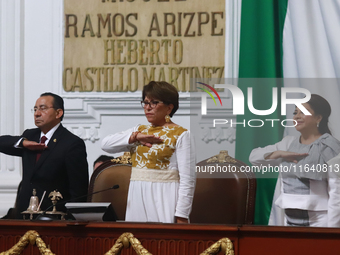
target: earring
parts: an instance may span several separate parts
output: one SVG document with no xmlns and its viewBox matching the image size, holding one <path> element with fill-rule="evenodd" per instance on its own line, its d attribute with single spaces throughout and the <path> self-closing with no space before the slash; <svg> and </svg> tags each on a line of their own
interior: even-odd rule
<svg viewBox="0 0 340 255">
<path fill-rule="evenodd" d="M 319 128 L 319 121 L 317 124 L 317 128 Z"/>
<path fill-rule="evenodd" d="M 167 122 L 168 124 L 171 120 L 170 116 L 167 114 L 165 117 L 166 124 Z"/>
</svg>

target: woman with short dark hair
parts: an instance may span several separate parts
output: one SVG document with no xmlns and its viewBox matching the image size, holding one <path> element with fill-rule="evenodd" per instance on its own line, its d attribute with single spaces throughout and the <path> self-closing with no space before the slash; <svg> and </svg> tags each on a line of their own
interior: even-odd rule
<svg viewBox="0 0 340 255">
<path fill-rule="evenodd" d="M 107 152 L 112 153 L 126 151 L 130 151 L 132 162 L 132 170 L 128 198 L 126 216 L 126 221 L 181 223 L 187 223 L 191 209 L 195 185 L 195 155 L 193 141 L 190 131 L 172 122 L 171 118 L 177 110 L 179 106 L 179 96 L 175 87 L 166 82 L 159 82 L 151 81 L 148 85 L 144 86 L 141 103 L 149 125 L 139 125 L 126 131 L 105 137 L 102 142 L 102 149 Z"/>
</svg>

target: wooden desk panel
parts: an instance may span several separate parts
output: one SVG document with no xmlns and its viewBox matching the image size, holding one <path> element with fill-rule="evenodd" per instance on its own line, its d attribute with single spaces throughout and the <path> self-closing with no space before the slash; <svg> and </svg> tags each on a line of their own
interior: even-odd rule
<svg viewBox="0 0 340 255">
<path fill-rule="evenodd" d="M 104 255 L 114 244 L 117 238 L 122 234 L 126 232 L 130 232 L 141 241 L 142 245 L 153 255 L 174 255 L 179 254 L 198 255 L 221 238 L 228 237 L 237 245 L 237 234 L 238 230 L 237 226 L 203 225 L 167 224 L 125 223 L 127 222 L 118 223 L 92 222 L 85 225 L 77 225 L 72 222 L 59 221 L 49 222 L 40 222 L 24 221 L 18 220 L 14 221 L 0 220 L 0 252 L 10 249 L 28 230 L 36 230 L 44 241 L 56 255 Z M 39 254 L 36 247 L 30 247 L 22 254 L 27 255 Z M 137 254 L 131 249 L 123 250 L 122 255 L 132 255 Z"/>
<path fill-rule="evenodd" d="M 131 232 L 138 238 L 146 249 L 154 255 L 198 255 L 211 245 L 220 239 L 226 237 L 233 240 L 235 255 L 268 255 L 305 254 L 311 255 L 340 254 L 340 229 L 326 228 L 273 227 L 265 226 L 242 226 L 179 224 L 161 224 L 129 223 L 125 222 L 119 223 L 92 222 L 84 225 L 78 225 L 73 222 L 58 221 L 50 222 L 12 221 L 0 220 L 0 252 L 8 250 L 29 230 L 36 230 L 45 242 L 56 255 L 103 255 L 112 247 L 119 236 L 126 232 Z M 36 247 L 29 246 L 24 251 L 23 255 L 39 254 Z M 122 255 L 135 255 L 133 248 L 122 250 Z"/>
<path fill-rule="evenodd" d="M 239 254 L 284 255 L 290 254 L 313 255 L 340 254 L 340 229 L 332 228 L 284 227 L 260 226 L 242 226 L 240 230 L 238 238 L 238 248 Z"/>
</svg>

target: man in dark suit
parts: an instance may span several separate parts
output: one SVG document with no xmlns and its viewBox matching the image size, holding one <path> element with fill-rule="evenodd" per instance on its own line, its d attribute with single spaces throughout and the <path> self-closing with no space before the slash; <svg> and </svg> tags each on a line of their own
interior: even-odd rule
<svg viewBox="0 0 340 255">
<path fill-rule="evenodd" d="M 80 196 L 88 194 L 88 179 L 89 181 L 87 157 L 84 141 L 64 128 L 61 124 L 64 113 L 64 103 L 61 97 L 52 93 L 43 93 L 37 101 L 33 109 L 35 124 L 38 128 L 30 129 L 25 130 L 22 136 L 0 136 L 0 152 L 10 155 L 22 157 L 23 173 L 23 177 L 18 189 L 15 207 L 12 214 L 16 218 L 22 218 L 21 212 L 27 209 L 33 189 L 36 189 L 37 196 L 41 199 L 44 191 L 46 191 L 46 195 L 42 203 L 41 208 L 43 210 L 50 206 L 51 202 L 48 196 L 51 191 L 57 190 L 63 195 L 63 201 L 74 199 Z M 85 198 L 77 201 L 87 201 Z M 63 205 L 57 209 L 64 209 Z"/>
</svg>

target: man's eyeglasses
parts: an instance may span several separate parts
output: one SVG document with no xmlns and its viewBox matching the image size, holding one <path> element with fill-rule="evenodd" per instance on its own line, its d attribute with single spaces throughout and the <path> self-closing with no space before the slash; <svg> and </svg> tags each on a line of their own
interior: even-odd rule
<svg viewBox="0 0 340 255">
<path fill-rule="evenodd" d="M 33 107 L 35 108 L 31 109 L 32 113 L 38 112 L 36 111 L 45 112 L 43 113 L 47 112 L 48 109 L 53 108 L 55 107 L 40 106 L 42 107 Z"/>
<path fill-rule="evenodd" d="M 141 101 L 141 104 L 144 109 L 148 104 L 152 109 L 154 108 L 158 105 L 156 104 L 162 103 L 164 102 L 160 101 L 153 100 L 149 102 L 147 101 Z"/>
</svg>

